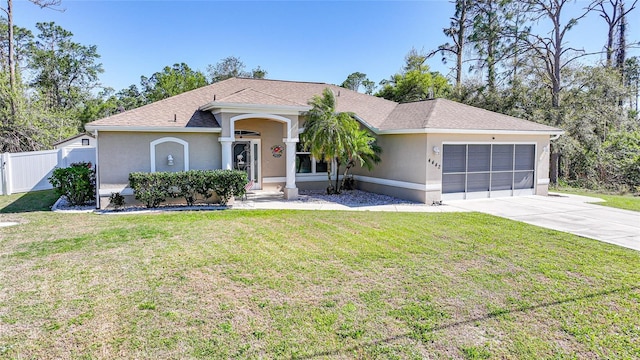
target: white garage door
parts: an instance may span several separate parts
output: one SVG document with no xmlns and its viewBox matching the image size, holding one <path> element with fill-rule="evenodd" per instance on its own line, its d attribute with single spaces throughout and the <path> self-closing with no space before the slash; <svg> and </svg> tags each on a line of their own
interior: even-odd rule
<svg viewBox="0 0 640 360">
<path fill-rule="evenodd" d="M 535 144 L 444 144 L 442 153 L 443 159 L 442 167 L 443 175 L 442 186 L 443 200 L 465 199 L 529 195 L 534 194 Z"/>
</svg>

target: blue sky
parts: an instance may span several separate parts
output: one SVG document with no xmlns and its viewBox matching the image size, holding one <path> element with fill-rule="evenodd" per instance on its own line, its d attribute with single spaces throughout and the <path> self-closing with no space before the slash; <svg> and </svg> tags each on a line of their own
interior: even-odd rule
<svg viewBox="0 0 640 360">
<path fill-rule="evenodd" d="M 245 1 L 62 1 L 64 12 L 42 9 L 25 0 L 14 0 L 14 20 L 17 25 L 33 29 L 36 22 L 53 21 L 74 34 L 74 40 L 86 45 L 96 44 L 105 71 L 101 76 L 101 84 L 118 90 L 139 83 L 141 75 L 148 76 L 168 65 L 181 62 L 205 72 L 207 66 L 231 55 L 239 57 L 249 69 L 259 66 L 268 71 L 268 78 L 276 79 L 340 83 L 352 72 L 361 71 L 376 83 L 401 69 L 405 54 L 412 48 L 430 50 L 447 41 L 442 32 L 453 12 L 453 5 L 445 0 L 421 1 L 270 1 L 253 2 Z M 604 23 L 595 13 L 572 30 L 569 39 L 572 46 L 593 51 L 601 50 L 605 40 Z M 437 56 L 427 61 L 431 68 L 447 74 L 448 68 Z M 630 20 L 630 41 L 640 39 L 640 29 Z M 587 5 L 587 1 L 581 0 L 572 5 L 572 12 Z M 589 61 L 597 61 L 600 57 L 592 57 Z"/>
</svg>

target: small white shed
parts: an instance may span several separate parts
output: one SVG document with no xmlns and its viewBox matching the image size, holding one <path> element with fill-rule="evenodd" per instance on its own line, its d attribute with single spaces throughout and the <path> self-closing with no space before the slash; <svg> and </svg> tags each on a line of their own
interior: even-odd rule
<svg viewBox="0 0 640 360">
<path fill-rule="evenodd" d="M 95 148 L 97 140 L 92 134 L 86 133 L 82 133 L 66 139 L 65 139 L 53 144 L 55 149 L 70 148 L 86 148 L 91 147 Z"/>
</svg>

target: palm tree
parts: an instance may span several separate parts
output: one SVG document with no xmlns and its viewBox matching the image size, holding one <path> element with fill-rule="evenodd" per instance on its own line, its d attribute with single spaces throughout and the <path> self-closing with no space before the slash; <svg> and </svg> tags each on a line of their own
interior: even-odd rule
<svg viewBox="0 0 640 360">
<path fill-rule="evenodd" d="M 359 128 L 358 124 L 354 121 L 358 127 L 351 130 L 352 134 L 349 138 L 350 142 L 345 149 L 344 154 L 340 157 L 345 160 L 345 169 L 339 190 L 344 189 L 347 182 L 352 177 L 349 177 L 349 172 L 356 164 L 369 170 L 372 170 L 374 166 L 381 161 L 380 155 L 382 151 L 381 147 L 376 143 L 376 139 L 366 130 Z"/>
<path fill-rule="evenodd" d="M 307 103 L 312 107 L 307 113 L 307 120 L 305 124 L 305 130 L 302 136 L 302 146 L 309 151 L 314 158 L 326 161 L 328 165 L 327 170 L 327 174 L 329 185 L 327 189 L 327 193 L 331 194 L 337 191 L 331 184 L 331 173 L 333 164 L 333 160 L 339 156 L 346 142 L 345 117 L 351 118 L 348 114 L 340 114 L 336 113 L 336 102 L 334 94 L 328 87 L 323 90 L 322 96 L 316 95 Z"/>
<path fill-rule="evenodd" d="M 324 88 L 322 96 L 316 95 L 307 103 L 312 107 L 307 113 L 307 120 L 305 124 L 305 130 L 302 136 L 302 145 L 317 159 L 322 159 L 328 163 L 327 174 L 329 185 L 326 193 L 339 193 L 341 188 L 338 178 L 340 164 L 345 164 L 349 170 L 357 162 L 367 167 L 379 161 L 375 151 L 371 149 L 374 139 L 365 130 L 361 130 L 358 123 L 349 112 L 336 113 L 336 99 L 330 88 Z M 331 183 L 331 174 L 333 163 L 337 167 L 335 173 L 335 188 Z"/>
</svg>

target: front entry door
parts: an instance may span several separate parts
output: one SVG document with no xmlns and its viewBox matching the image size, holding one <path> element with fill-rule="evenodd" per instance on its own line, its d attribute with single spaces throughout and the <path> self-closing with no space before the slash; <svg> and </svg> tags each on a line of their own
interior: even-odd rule
<svg viewBox="0 0 640 360">
<path fill-rule="evenodd" d="M 233 155 L 234 169 L 239 170 L 246 171 L 248 179 L 254 181 L 253 189 L 261 189 L 260 174 L 261 170 L 260 165 L 260 139 L 252 139 L 250 140 L 233 142 Z"/>
</svg>

